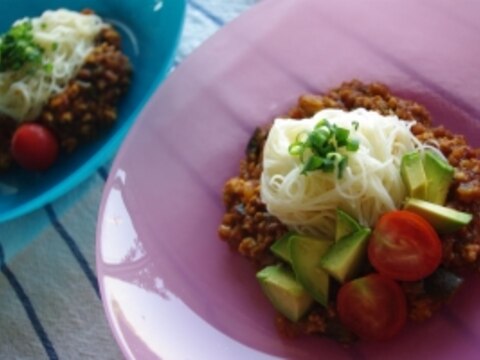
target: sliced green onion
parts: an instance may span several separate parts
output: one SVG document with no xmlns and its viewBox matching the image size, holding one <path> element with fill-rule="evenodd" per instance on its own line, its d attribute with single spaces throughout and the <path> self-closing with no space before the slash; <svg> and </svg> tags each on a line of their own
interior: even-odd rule
<svg viewBox="0 0 480 360">
<path fill-rule="evenodd" d="M 42 62 L 43 49 L 34 41 L 33 34 L 33 27 L 31 21 L 27 20 L 17 24 L 12 27 L 4 34 L 0 38 L 0 72 L 11 71 L 17 71 L 25 67 L 26 73 L 33 73 L 43 65 Z"/>
<path fill-rule="evenodd" d="M 294 142 L 296 143 L 291 144 L 288 149 L 290 155 L 297 156 L 301 156 L 305 149 L 305 147 L 303 143 L 299 142 Z"/>
<path fill-rule="evenodd" d="M 346 144 L 346 147 L 347 151 L 354 152 L 358 150 L 360 144 L 358 139 L 354 138 L 349 138 Z"/>
<path fill-rule="evenodd" d="M 307 161 L 304 165 L 301 174 L 306 174 L 307 172 L 317 170 L 322 168 L 323 167 L 324 161 L 321 157 L 314 155 L 312 155 Z"/>
<path fill-rule="evenodd" d="M 315 125 L 314 129 L 317 129 L 321 127 L 326 126 L 330 128 L 331 124 L 329 123 L 327 119 L 322 119 Z"/>
<path fill-rule="evenodd" d="M 47 74 L 51 74 L 53 71 L 53 64 L 49 63 L 45 63 L 47 64 L 44 64 L 43 68 L 44 70 Z"/>
<path fill-rule="evenodd" d="M 331 124 L 328 120 L 322 119 L 317 123 L 312 131 L 308 132 L 302 132 L 298 134 L 295 141 L 289 147 L 288 151 L 293 156 L 299 156 L 302 163 L 303 163 L 302 174 L 306 174 L 309 172 L 319 170 L 329 173 L 337 170 L 337 177 L 341 179 L 348 164 L 348 157 L 338 151 L 344 149 L 349 152 L 357 151 L 360 144 L 359 140 L 350 136 L 351 130 L 340 127 L 335 124 Z M 359 126 L 358 122 L 352 122 L 352 125 L 356 131 Z"/>
<path fill-rule="evenodd" d="M 320 149 L 326 144 L 328 140 L 328 136 L 327 136 L 323 133 L 320 131 L 315 131 L 311 132 L 308 138 L 308 142 L 310 143 L 312 147 L 316 149 Z"/>
<path fill-rule="evenodd" d="M 348 164 L 348 157 L 344 156 L 338 163 L 338 178 L 342 179 L 341 178 L 343 177 L 343 173 L 345 170 Z"/>
<path fill-rule="evenodd" d="M 325 172 L 330 173 L 334 171 L 335 169 L 336 163 L 335 159 L 331 158 L 325 158 L 321 169 L 322 170 Z"/>
<path fill-rule="evenodd" d="M 350 132 L 349 130 L 344 128 L 336 127 L 335 132 L 335 138 L 337 142 L 338 146 L 345 146 L 347 142 Z"/>
</svg>

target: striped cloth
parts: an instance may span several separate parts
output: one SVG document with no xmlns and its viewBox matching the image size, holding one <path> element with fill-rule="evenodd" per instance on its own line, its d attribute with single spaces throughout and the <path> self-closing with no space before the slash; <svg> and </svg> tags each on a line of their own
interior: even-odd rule
<svg viewBox="0 0 480 360">
<path fill-rule="evenodd" d="M 106 321 L 101 303 L 95 270 L 95 227 L 102 190 L 110 167 L 108 163 L 76 189 L 56 201 L 33 213 L 0 225 L 0 359 L 121 359 L 122 355 L 115 342 Z M 260 0 L 190 0 L 188 4 L 185 27 L 175 62 L 176 66 L 197 47 L 226 23 Z"/>
</svg>

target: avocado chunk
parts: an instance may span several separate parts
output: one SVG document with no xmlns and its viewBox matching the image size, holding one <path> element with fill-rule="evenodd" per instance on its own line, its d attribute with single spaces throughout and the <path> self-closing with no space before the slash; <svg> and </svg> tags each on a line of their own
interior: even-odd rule
<svg viewBox="0 0 480 360">
<path fill-rule="evenodd" d="M 270 250 L 278 257 L 288 263 L 291 264 L 290 248 L 290 238 L 296 234 L 293 232 L 289 232 L 277 240 L 271 245 Z"/>
<path fill-rule="evenodd" d="M 316 301 L 325 306 L 328 304 L 329 290 L 329 276 L 324 270 L 318 267 L 321 258 L 331 245 L 331 241 L 324 240 L 300 235 L 296 235 L 291 238 L 290 243 L 290 252 L 294 271 L 298 280 L 313 297 Z"/>
<path fill-rule="evenodd" d="M 427 180 L 427 188 L 426 195 L 424 200 L 432 202 L 440 205 L 444 205 L 448 194 L 449 189 L 453 179 L 454 173 L 454 168 L 445 160 L 439 155 L 431 151 L 426 151 L 424 155 L 423 162 L 424 169 Z"/>
<path fill-rule="evenodd" d="M 435 229 L 438 233 L 443 234 L 454 232 L 458 230 L 469 223 L 473 218 L 472 214 L 460 211 L 447 207 L 418 199 L 408 198 L 404 205 L 404 209 L 418 214 L 428 221 Z"/>
<path fill-rule="evenodd" d="M 427 189 L 427 180 L 423 165 L 421 154 L 417 151 L 404 154 L 401 161 L 400 170 L 401 176 L 404 183 L 407 189 L 407 193 L 409 197 L 424 199 L 426 195 Z"/>
<path fill-rule="evenodd" d="M 361 227 L 359 223 L 347 213 L 337 208 L 336 215 L 336 224 L 335 237 L 335 241 L 339 240 L 345 236 L 350 234 L 360 229 Z"/>
<path fill-rule="evenodd" d="M 366 259 L 366 254 L 368 239 L 371 232 L 369 228 L 361 228 L 355 232 L 342 238 L 331 247 L 320 260 L 320 267 L 341 283 L 343 283 L 353 278 L 358 275 L 358 273 Z"/>
<path fill-rule="evenodd" d="M 261 286 L 263 291 L 274 307 L 278 311 L 290 320 L 294 322 L 298 321 L 310 308 L 314 301 L 313 299 L 300 283 L 296 279 L 292 271 L 285 266 L 281 265 L 273 265 L 265 268 L 258 272 L 256 276 Z"/>
</svg>

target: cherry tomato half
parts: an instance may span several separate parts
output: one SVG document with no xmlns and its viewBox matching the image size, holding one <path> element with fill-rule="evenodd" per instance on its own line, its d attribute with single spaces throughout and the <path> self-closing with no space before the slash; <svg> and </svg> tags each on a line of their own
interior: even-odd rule
<svg viewBox="0 0 480 360">
<path fill-rule="evenodd" d="M 425 219 L 418 215 L 404 210 L 387 212 L 379 219 L 372 233 L 368 247 L 368 258 L 375 269 L 380 273 L 393 279 L 405 281 L 414 281 L 422 279 L 433 273 L 440 264 L 442 257 L 442 247 L 441 242 L 435 230 Z"/>
<path fill-rule="evenodd" d="M 28 170 L 39 171 L 45 170 L 51 166 L 55 161 L 58 155 L 59 147 L 58 142 L 55 136 L 50 130 L 43 126 L 35 123 L 27 123 L 18 127 L 12 138 L 11 149 L 12 156 L 19 165 Z"/>
<path fill-rule="evenodd" d="M 371 274 L 345 283 L 340 289 L 337 298 L 337 309 L 340 320 L 344 325 L 362 339 L 379 341 L 386 340 L 394 336 L 404 327 L 407 317 L 407 309 L 405 296 L 401 288 L 395 281 L 383 276 L 379 274 Z"/>
</svg>

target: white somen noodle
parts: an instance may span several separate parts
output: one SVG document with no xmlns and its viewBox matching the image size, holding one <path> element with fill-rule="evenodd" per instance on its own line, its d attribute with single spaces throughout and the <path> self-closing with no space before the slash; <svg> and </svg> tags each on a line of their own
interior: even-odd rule
<svg viewBox="0 0 480 360">
<path fill-rule="evenodd" d="M 300 120 L 286 119 L 276 119 L 270 131 L 264 148 L 263 169 L 261 177 L 261 197 L 269 212 L 291 228 L 301 233 L 332 237 L 334 233 L 336 208 L 342 209 L 353 216 L 362 224 L 368 226 L 373 225 L 381 214 L 387 211 L 399 208 L 406 195 L 406 190 L 400 174 L 400 166 L 402 155 L 415 149 L 423 150 L 430 145 L 422 145 L 409 130 L 415 123 L 401 120 L 395 116 L 382 116 L 376 112 L 359 109 L 349 112 L 333 109 L 319 111 L 313 118 Z M 289 146 L 297 139 L 297 135 L 312 130 L 321 119 L 327 119 L 330 123 L 350 130 L 351 136 L 360 140 L 360 146 L 357 152 L 340 151 L 348 157 L 348 164 L 340 180 L 337 173 L 329 173 L 318 170 L 301 174 L 303 165 L 299 157 L 289 154 Z M 355 131 L 356 121 L 359 125 Z"/>
</svg>

